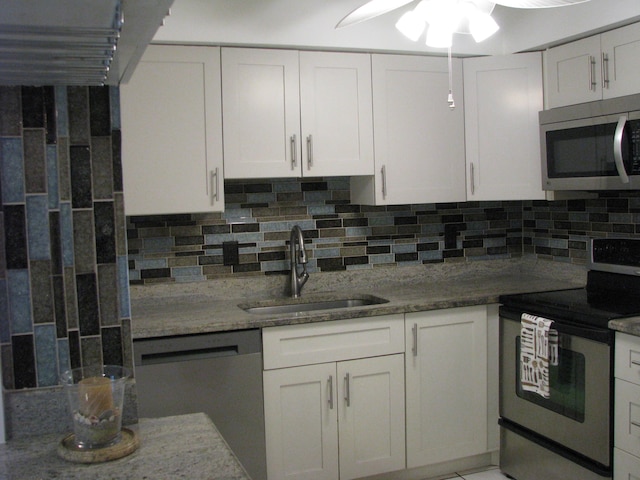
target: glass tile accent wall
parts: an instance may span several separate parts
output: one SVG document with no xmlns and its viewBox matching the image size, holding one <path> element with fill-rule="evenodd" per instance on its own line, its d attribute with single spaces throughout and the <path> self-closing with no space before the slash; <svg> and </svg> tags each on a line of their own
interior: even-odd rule
<svg viewBox="0 0 640 480">
<path fill-rule="evenodd" d="M 592 237 L 638 237 L 640 233 L 640 191 L 622 192 L 599 192 L 598 198 L 549 202 L 543 201 L 533 201 L 523 202 L 523 251 L 528 254 L 535 254 L 540 258 L 573 263 L 582 263 L 586 262 L 588 239 Z"/>
<path fill-rule="evenodd" d="M 202 281 L 237 274 L 287 274 L 289 266 L 288 242 L 290 228 L 297 223 L 303 229 L 309 253 L 308 271 L 333 271 L 460 261 L 471 261 L 518 257 L 524 254 L 532 254 L 547 260 L 585 264 L 588 238 L 592 237 L 640 235 L 640 192 L 602 192 L 590 200 L 475 202 L 374 207 L 349 203 L 349 178 L 326 178 L 322 179 L 275 179 L 267 181 L 225 181 L 226 212 L 222 213 L 127 217 L 130 278 L 132 284 Z"/>
<path fill-rule="evenodd" d="M 309 255 L 308 272 L 332 271 L 374 268 L 380 266 L 397 266 L 449 261 L 481 260 L 519 256 L 522 251 L 522 202 L 474 202 L 376 207 L 351 204 L 349 178 L 345 177 L 309 179 L 274 179 L 267 181 L 225 181 L 225 213 L 127 217 L 130 278 L 133 284 L 161 282 L 192 282 L 238 274 L 283 274 L 288 272 L 289 264 L 288 242 L 290 229 L 297 224 L 303 229 Z M 237 262 L 232 252 L 238 251 Z"/>
<path fill-rule="evenodd" d="M 25 389 L 57 385 L 60 371 L 85 365 L 102 364 L 132 365 L 126 239 L 120 152 L 119 96 L 117 87 L 0 87 L 0 195 L 2 199 L 0 246 L 0 339 L 3 384 L 6 389 Z"/>
</svg>

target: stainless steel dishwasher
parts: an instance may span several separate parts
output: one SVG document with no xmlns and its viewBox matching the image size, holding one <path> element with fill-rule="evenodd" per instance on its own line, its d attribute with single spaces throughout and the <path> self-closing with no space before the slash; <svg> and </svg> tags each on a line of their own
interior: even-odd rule
<svg viewBox="0 0 640 480">
<path fill-rule="evenodd" d="M 259 329 L 134 340 L 135 375 L 137 387 L 139 417 L 158 417 L 203 412 L 209 416 L 252 478 L 257 480 L 266 478 L 266 453 L 265 449 L 262 372 L 261 334 Z"/>
</svg>

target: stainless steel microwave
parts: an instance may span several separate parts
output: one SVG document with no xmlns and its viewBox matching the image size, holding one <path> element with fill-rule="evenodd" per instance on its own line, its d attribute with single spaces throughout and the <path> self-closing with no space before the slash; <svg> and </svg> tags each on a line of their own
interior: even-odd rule
<svg viewBox="0 0 640 480">
<path fill-rule="evenodd" d="M 640 95 L 630 96 L 546 110 L 539 113 L 541 141 L 543 190 L 621 190 L 640 189 Z"/>
</svg>

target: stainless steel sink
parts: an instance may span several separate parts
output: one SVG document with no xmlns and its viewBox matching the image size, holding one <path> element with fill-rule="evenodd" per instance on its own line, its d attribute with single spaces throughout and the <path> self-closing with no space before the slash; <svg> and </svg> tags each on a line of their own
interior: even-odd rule
<svg viewBox="0 0 640 480">
<path fill-rule="evenodd" d="M 308 298 L 292 299 L 287 301 L 276 303 L 272 301 L 268 301 L 252 304 L 243 304 L 238 306 L 249 313 L 256 314 L 286 314 L 308 312 L 324 310 L 361 307 L 386 303 L 388 300 L 374 296 L 364 295 L 345 298 L 334 298 L 328 299 Z"/>
</svg>

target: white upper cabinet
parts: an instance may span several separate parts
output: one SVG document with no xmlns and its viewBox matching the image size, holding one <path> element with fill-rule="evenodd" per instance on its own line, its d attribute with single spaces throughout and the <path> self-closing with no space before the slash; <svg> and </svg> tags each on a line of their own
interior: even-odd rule
<svg viewBox="0 0 640 480">
<path fill-rule="evenodd" d="M 371 80 L 371 57 L 367 54 L 317 52 L 300 52 L 300 84 L 302 143 L 302 163 L 303 175 L 328 176 L 372 175 L 374 161 Z"/>
<path fill-rule="evenodd" d="M 220 80 L 220 49 L 215 47 L 153 46 L 148 47 L 129 83 L 121 86 L 122 157 L 125 195 L 125 210 L 127 215 L 163 214 L 220 211 L 224 209 Z"/>
<path fill-rule="evenodd" d="M 311 52 L 260 49 L 224 48 L 222 52 L 222 76 L 225 174 L 226 178 L 260 178 L 314 176 L 368 175 L 373 173 L 373 137 L 370 76 L 370 56 L 366 54 Z"/>
<path fill-rule="evenodd" d="M 640 23 L 627 26 L 550 49 L 546 53 L 546 107 L 550 108 L 627 95 L 640 92 Z"/>
<path fill-rule="evenodd" d="M 255 178 L 299 176 L 300 109 L 299 104 L 298 51 L 222 48 L 222 82 L 225 174 L 227 178 Z"/>
<path fill-rule="evenodd" d="M 543 109 L 542 75 L 542 62 L 540 53 L 526 53 L 517 55 L 470 58 L 464 60 L 465 125 L 467 174 L 467 200 L 507 200 L 544 199 L 546 194 L 542 191 L 538 112 Z"/>
<path fill-rule="evenodd" d="M 462 80 L 462 61 L 453 58 L 453 92 L 456 108 L 452 110 L 448 106 L 449 78 L 447 59 L 433 57 L 373 54 L 372 59 L 372 72 L 375 142 L 375 176 L 352 178 L 352 201 L 356 203 L 382 205 L 465 201 L 465 185 L 464 106 Z"/>
</svg>

